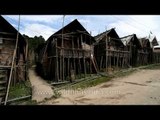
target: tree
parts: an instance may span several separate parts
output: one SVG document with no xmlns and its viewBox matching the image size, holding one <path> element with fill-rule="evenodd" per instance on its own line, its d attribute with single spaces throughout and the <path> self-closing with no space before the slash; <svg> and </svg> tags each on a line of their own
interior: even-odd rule
<svg viewBox="0 0 160 120">
<path fill-rule="evenodd" d="M 29 50 L 36 52 L 36 50 L 40 44 L 41 44 L 45 43 L 45 39 L 43 38 L 44 37 L 40 35 L 39 37 L 35 36 L 34 37 L 30 37 L 24 34 L 23 37 L 28 40 Z"/>
<path fill-rule="evenodd" d="M 39 47 L 37 46 L 41 46 L 40 45 L 45 43 L 45 38 L 44 40 L 43 36 L 39 35 L 41 36 L 38 36 L 30 37 L 24 34 L 23 36 L 28 42 L 29 54 L 28 58 L 29 56 L 30 65 L 31 65 L 35 64 L 37 57 L 38 53 L 39 54 L 37 50 Z"/>
</svg>

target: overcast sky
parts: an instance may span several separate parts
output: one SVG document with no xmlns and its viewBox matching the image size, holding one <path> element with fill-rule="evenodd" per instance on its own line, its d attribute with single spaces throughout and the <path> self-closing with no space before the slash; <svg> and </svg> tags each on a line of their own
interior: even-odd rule
<svg viewBox="0 0 160 120">
<path fill-rule="evenodd" d="M 160 43 L 160 15 L 65 15 L 64 24 L 65 25 L 66 25 L 75 19 L 79 19 L 78 20 L 84 27 L 89 32 L 91 32 L 92 36 L 94 36 L 100 33 L 105 31 L 107 29 L 115 28 L 115 29 L 120 37 L 126 36 L 134 33 L 139 37 L 144 37 L 149 36 L 150 30 L 152 33 L 152 35 L 155 35 Z M 21 34 L 25 34 L 31 37 L 43 35 L 42 36 L 47 40 L 53 33 L 62 28 L 63 15 L 20 15 L 20 32 Z M 17 29 L 18 27 L 18 15 L 2 15 L 3 17 Z"/>
</svg>

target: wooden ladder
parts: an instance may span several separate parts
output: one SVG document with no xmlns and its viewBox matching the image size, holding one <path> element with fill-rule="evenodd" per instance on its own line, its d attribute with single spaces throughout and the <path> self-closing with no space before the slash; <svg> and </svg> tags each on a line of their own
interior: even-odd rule
<svg viewBox="0 0 160 120">
<path fill-rule="evenodd" d="M 7 86 L 8 79 L 7 75 L 8 71 L 7 69 L 1 69 L 0 67 L 0 104 L 1 106 L 2 102 L 4 102 L 6 94 Z"/>
</svg>

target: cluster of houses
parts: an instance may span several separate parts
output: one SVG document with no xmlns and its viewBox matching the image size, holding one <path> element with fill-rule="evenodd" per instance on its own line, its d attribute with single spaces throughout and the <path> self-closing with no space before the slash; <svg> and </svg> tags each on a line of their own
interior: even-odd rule
<svg viewBox="0 0 160 120">
<path fill-rule="evenodd" d="M 156 37 L 151 37 L 137 38 L 136 34 L 120 37 L 119 36 L 114 28 L 113 28 L 95 36 L 91 36 L 91 35 L 80 23 L 77 19 L 76 19 L 49 37 L 45 44 L 41 45 L 39 50 L 37 54 L 38 56 L 37 62 L 37 66 L 39 69 L 39 74 L 44 78 L 56 82 L 69 81 L 71 82 L 77 79 L 83 78 L 88 76 L 94 74 L 101 72 L 111 72 L 119 69 L 138 66 L 156 63 L 160 63 L 160 49 L 156 48 L 154 50 L 154 46 L 158 45 Z M 23 81 L 27 79 L 27 75 L 28 49 L 28 43 L 20 33 L 1 16 L 0 17 L 0 93 L 1 93 L 7 89 L 3 86 L 7 85 L 7 80 L 9 79 L 11 67 L 13 68 L 12 78 L 11 82 L 13 85 L 20 81 Z M 15 58 L 14 65 L 12 66 L 13 62 L 13 57 L 15 51 Z M 16 43 L 18 48 L 15 50 Z M 18 44 L 16 42 L 18 38 Z M 4 95 L 0 94 L 0 97 Z M 16 36 L 18 32 L 18 37 Z"/>
<path fill-rule="evenodd" d="M 87 31 L 80 23 L 76 18 L 75 20 L 70 23 L 58 31 L 51 35 L 42 48 L 39 52 L 39 56 L 38 63 L 40 71 L 40 75 L 46 79 L 51 80 L 55 82 L 70 81 L 72 82 L 73 80 L 85 77 L 89 75 L 101 72 L 111 72 L 119 69 L 144 65 L 160 62 L 160 53 L 154 51 L 154 46 L 157 46 L 158 44 L 156 37 L 149 37 L 139 38 L 134 34 L 126 36 L 120 38 L 115 29 L 113 28 L 104 32 L 93 37 Z"/>
</svg>

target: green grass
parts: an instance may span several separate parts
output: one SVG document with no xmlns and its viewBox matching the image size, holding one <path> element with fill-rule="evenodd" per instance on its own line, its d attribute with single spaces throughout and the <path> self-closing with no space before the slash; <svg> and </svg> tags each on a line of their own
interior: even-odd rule
<svg viewBox="0 0 160 120">
<path fill-rule="evenodd" d="M 113 74 L 112 76 L 115 77 L 124 77 L 129 75 L 136 71 L 136 69 L 130 69 L 123 71 L 119 71 Z"/>
<path fill-rule="evenodd" d="M 81 89 L 85 88 L 95 86 L 101 83 L 106 82 L 110 80 L 111 80 L 112 77 L 101 77 L 93 80 L 89 80 L 78 83 L 70 87 L 70 89 L 74 89 L 83 88 Z"/>
<path fill-rule="evenodd" d="M 11 100 L 12 99 L 21 97 L 31 95 L 32 93 L 31 89 L 31 85 L 29 81 L 24 81 L 26 82 L 17 83 L 15 86 L 11 86 L 9 92 L 8 100 Z M 18 101 L 13 102 L 10 104 L 18 104 L 27 100 L 20 100 Z M 30 98 L 27 99 L 30 101 Z"/>
<path fill-rule="evenodd" d="M 152 70 L 156 69 L 160 69 L 160 64 L 150 64 L 152 65 L 143 66 L 145 67 L 141 66 L 143 70 L 144 69 L 154 69 Z"/>
<path fill-rule="evenodd" d="M 122 77 L 127 76 L 131 74 L 137 70 L 135 69 L 129 69 L 127 70 L 122 70 L 114 73 L 110 75 L 101 77 L 94 79 L 90 80 L 92 79 L 85 80 L 81 82 L 77 83 L 73 85 L 69 85 L 64 88 L 66 89 L 77 89 L 81 88 L 82 89 L 95 86 L 102 83 L 109 81 L 113 78 Z"/>
<path fill-rule="evenodd" d="M 112 78 L 123 77 L 127 76 L 137 71 L 137 70 L 144 69 L 160 69 L 160 64 L 150 64 L 152 65 L 148 65 L 132 68 L 126 69 L 122 69 L 116 72 L 114 72 L 105 77 L 105 76 L 90 80 L 85 80 L 81 82 L 71 85 L 68 85 L 64 88 L 67 89 L 72 89 L 85 88 L 95 86 L 102 83 L 106 82 L 112 79 Z"/>
<path fill-rule="evenodd" d="M 22 105 L 37 105 L 38 104 L 36 100 L 26 100 L 28 101 L 24 100 L 19 103 L 17 104 Z"/>
<path fill-rule="evenodd" d="M 67 89 L 71 89 L 84 88 L 95 86 L 104 82 L 106 82 L 112 79 L 112 78 L 123 77 L 127 76 L 133 73 L 139 71 L 137 70 L 146 69 L 160 69 L 160 64 L 149 64 L 151 65 L 146 65 L 133 68 L 123 69 L 120 70 L 118 69 L 112 73 L 111 74 L 107 74 L 103 73 L 105 75 L 101 77 L 96 79 L 89 80 L 85 80 L 81 82 L 77 83 L 73 85 L 71 85 L 68 83 L 69 84 L 65 87 L 63 88 Z M 63 84 L 62 86 L 64 86 Z"/>
</svg>

